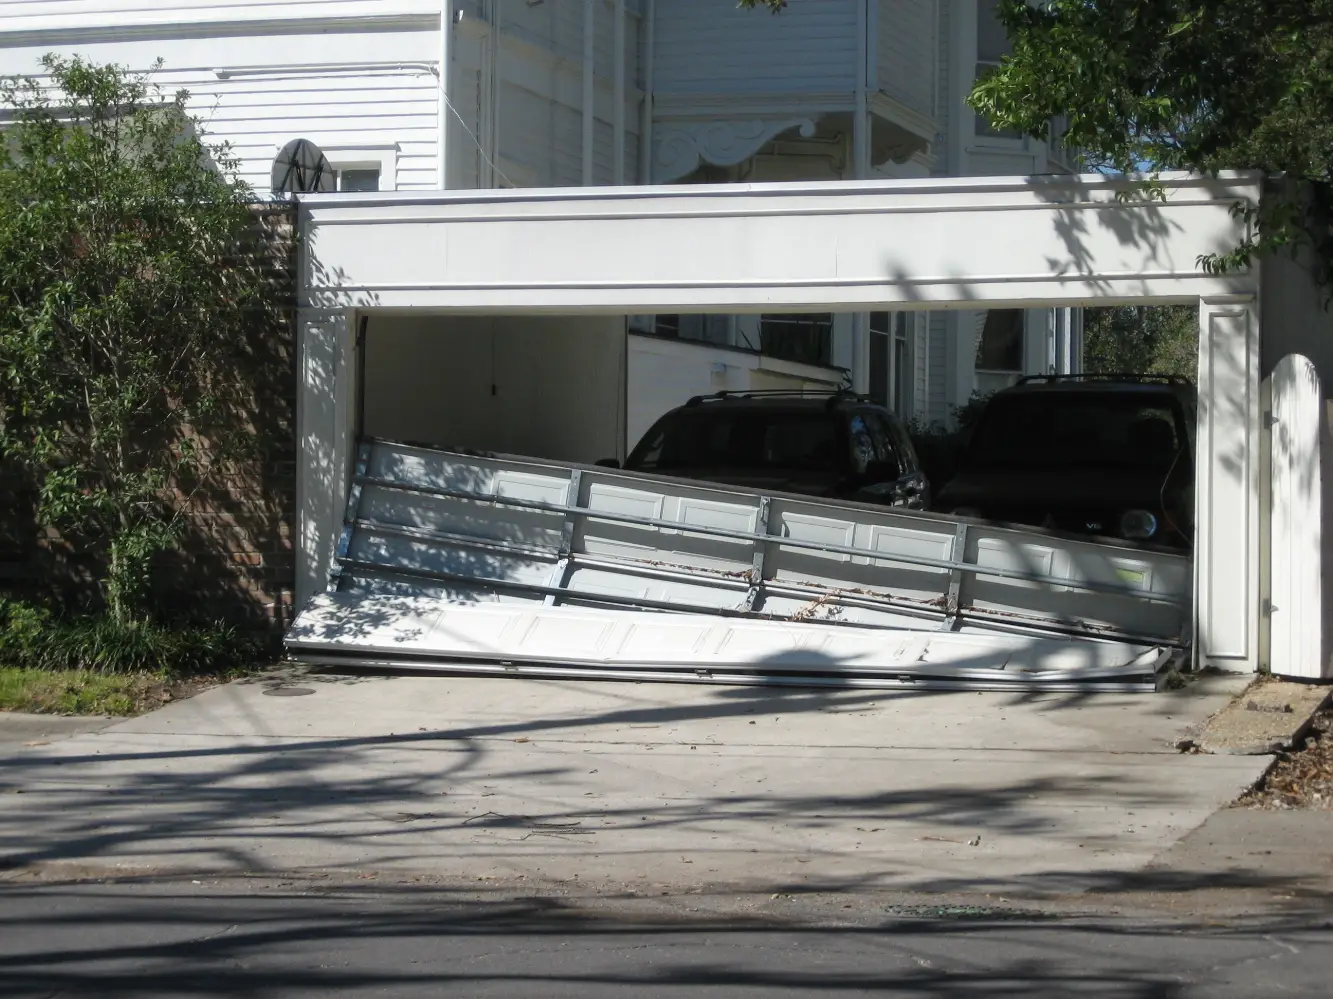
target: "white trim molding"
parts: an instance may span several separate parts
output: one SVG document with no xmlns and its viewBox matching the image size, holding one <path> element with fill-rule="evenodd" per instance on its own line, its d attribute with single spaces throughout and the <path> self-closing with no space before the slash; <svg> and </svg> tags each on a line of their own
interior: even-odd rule
<svg viewBox="0 0 1333 999">
<path fill-rule="evenodd" d="M 306 274 L 305 304 L 345 307 L 608 311 L 624 313 L 803 310 L 985 305 L 1016 308 L 1159 300 L 1180 302 L 1256 292 L 1256 278 L 1248 273 L 1211 274 L 1199 260 L 1242 239 L 1245 224 L 1230 211 L 1235 204 L 1258 202 L 1259 179 L 1242 173 L 1213 178 L 1164 177 L 1165 200 L 1120 200 L 1133 192 L 1128 184 L 1103 177 L 973 178 L 792 184 L 687 185 L 638 188 L 431 192 L 300 197 L 301 226 L 318 271 Z"/>
<path fill-rule="evenodd" d="M 1201 297 L 1198 384 L 1199 399 L 1195 491 L 1196 664 L 1237 671 L 1257 670 L 1260 660 L 1260 434 L 1259 321 L 1257 296 Z"/>
<path fill-rule="evenodd" d="M 326 159 L 335 170 L 375 168 L 380 172 L 380 191 L 397 191 L 397 165 L 399 149 L 397 143 L 381 143 L 320 147 Z"/>
<path fill-rule="evenodd" d="M 209 7 L 185 8 L 178 5 L 156 10 L 117 13 L 115 22 L 98 19 L 98 14 L 42 14 L 21 18 L 9 18 L 0 29 L 0 39 L 5 47 L 66 46 L 84 44 L 175 39 L 193 39 L 263 35 L 316 34 L 330 32 L 432 30 L 438 26 L 438 10 L 395 10 L 384 0 L 363 0 L 360 11 L 334 16 L 306 16 L 277 13 L 260 13 L 258 5 L 227 11 Z"/>
<path fill-rule="evenodd" d="M 933 118 L 912 109 L 902 102 L 881 91 L 872 93 L 869 98 L 869 107 L 871 114 L 895 125 L 919 138 L 928 145 L 934 141 L 939 132 L 939 125 Z"/>
</svg>

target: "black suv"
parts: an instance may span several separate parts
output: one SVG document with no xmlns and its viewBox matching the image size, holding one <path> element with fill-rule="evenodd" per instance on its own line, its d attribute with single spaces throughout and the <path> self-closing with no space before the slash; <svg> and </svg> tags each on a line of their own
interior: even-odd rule
<svg viewBox="0 0 1333 999">
<path fill-rule="evenodd" d="M 814 496 L 840 498 L 920 509 L 929 508 L 929 487 L 909 438 L 897 418 L 886 409 L 848 392 L 814 395 L 780 391 L 756 391 L 695 397 L 660 418 L 632 451 L 623 466 L 628 470 Z"/>
<path fill-rule="evenodd" d="M 1193 538 L 1194 451 L 1197 397 L 1192 382 L 1176 376 L 1116 375 L 1031 376 L 991 397 L 977 420 L 954 477 L 939 491 L 937 509 L 954 514 L 1188 549 Z"/>
</svg>

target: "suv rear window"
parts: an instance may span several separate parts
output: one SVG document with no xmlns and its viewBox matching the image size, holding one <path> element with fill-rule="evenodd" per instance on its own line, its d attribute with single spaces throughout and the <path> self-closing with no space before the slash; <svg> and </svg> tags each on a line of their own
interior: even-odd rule
<svg viewBox="0 0 1333 999">
<path fill-rule="evenodd" d="M 967 464 L 979 468 L 1021 468 L 1090 467 L 1165 468 L 1172 463 L 1186 438 L 1177 405 L 1162 396 L 1146 398 L 1141 394 L 1098 394 L 1078 392 L 1037 392 L 992 398 L 978 423 L 968 450 Z"/>
<path fill-rule="evenodd" d="M 626 462 L 628 466 L 647 471 L 698 468 L 817 470 L 836 470 L 838 442 L 835 421 L 823 412 L 724 411 L 712 409 L 675 414 L 659 423 Z"/>
</svg>

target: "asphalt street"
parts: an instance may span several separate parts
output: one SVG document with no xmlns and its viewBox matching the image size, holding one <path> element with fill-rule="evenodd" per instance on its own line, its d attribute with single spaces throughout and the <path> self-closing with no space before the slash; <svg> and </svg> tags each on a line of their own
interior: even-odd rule
<svg viewBox="0 0 1333 999">
<path fill-rule="evenodd" d="M 7 997 L 448 997 L 767 997 L 771 996 L 1014 997 L 1096 996 L 1117 999 L 1176 999 L 1328 994 L 1333 955 L 1333 913 L 1315 906 L 1251 915 L 1187 915 L 983 898 L 860 896 L 680 896 L 587 900 L 470 894 L 407 883 L 387 886 L 349 876 L 341 881 L 252 879 L 0 884 L 0 995 Z"/>
</svg>

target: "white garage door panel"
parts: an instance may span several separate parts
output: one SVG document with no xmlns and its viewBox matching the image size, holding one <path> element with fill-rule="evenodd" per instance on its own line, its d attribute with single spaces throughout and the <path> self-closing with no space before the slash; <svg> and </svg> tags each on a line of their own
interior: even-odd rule
<svg viewBox="0 0 1333 999">
<path fill-rule="evenodd" d="M 428 654 L 445 667 L 450 660 L 488 660 L 498 673 L 515 661 L 571 666 L 696 672 L 714 670 L 823 676 L 955 678 L 1001 687 L 1025 686 L 1049 682 L 1108 681 L 1147 684 L 1166 654 L 1163 650 L 1112 643 L 1069 642 L 996 636 L 978 637 L 926 632 L 879 632 L 812 625 L 720 620 L 708 616 L 594 611 L 575 608 L 427 605 L 409 599 L 336 593 L 319 596 L 291 629 L 286 642 L 295 653 L 336 653 L 352 657 Z"/>
<path fill-rule="evenodd" d="M 528 459 L 464 455 L 381 441 L 362 443 L 327 599 L 299 616 L 288 645 L 305 656 L 410 656 L 419 661 L 487 658 L 498 670 L 515 661 L 582 669 L 601 662 L 615 669 L 702 670 L 890 680 L 901 675 L 1012 682 L 1143 681 L 1144 665 L 1189 642 L 1191 568 L 1187 557 L 862 504 L 813 500 Z"/>
</svg>

